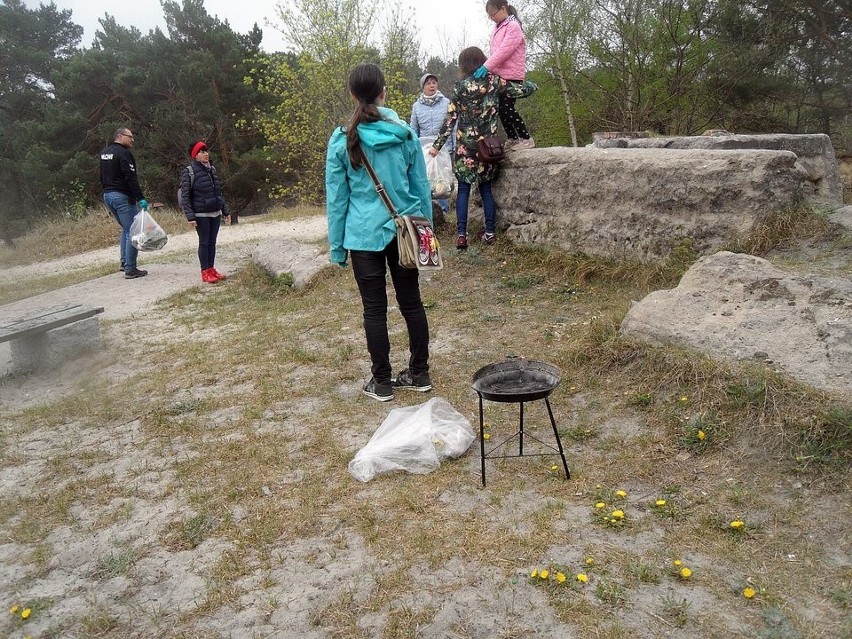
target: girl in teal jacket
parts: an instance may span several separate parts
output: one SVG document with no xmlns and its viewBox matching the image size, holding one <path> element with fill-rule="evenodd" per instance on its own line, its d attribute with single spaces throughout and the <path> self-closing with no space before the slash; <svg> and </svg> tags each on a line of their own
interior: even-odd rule
<svg viewBox="0 0 852 639">
<path fill-rule="evenodd" d="M 348 253 L 364 307 L 364 325 L 371 362 L 372 377 L 364 387 L 365 395 L 381 401 L 391 401 L 394 389 L 409 389 L 424 392 L 432 389 L 429 373 L 429 328 L 420 294 L 418 270 L 400 267 L 395 225 L 363 164 L 363 157 L 367 157 L 400 215 L 417 215 L 432 219 L 431 194 L 420 144 L 410 127 L 400 120 L 395 112 L 383 106 L 386 94 L 385 79 L 380 69 L 374 64 L 362 63 L 349 74 L 348 88 L 356 105 L 349 127 L 335 130 L 330 139 L 326 159 L 326 195 L 330 260 L 341 266 L 346 266 Z M 386 274 L 389 269 L 397 300 L 408 329 L 410 354 L 408 367 L 392 378 L 388 332 Z"/>
</svg>

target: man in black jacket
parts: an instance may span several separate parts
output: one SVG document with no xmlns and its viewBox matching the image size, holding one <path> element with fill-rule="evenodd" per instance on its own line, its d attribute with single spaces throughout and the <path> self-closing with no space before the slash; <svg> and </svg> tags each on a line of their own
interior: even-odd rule
<svg viewBox="0 0 852 639">
<path fill-rule="evenodd" d="M 139 269 L 137 265 L 138 250 L 132 245 L 130 229 L 134 218 L 140 209 L 147 210 L 148 204 L 143 195 L 137 176 L 135 159 L 131 151 L 134 143 L 134 136 L 128 128 L 117 128 L 113 136 L 113 142 L 102 151 L 100 157 L 100 171 L 104 202 L 110 212 L 121 227 L 120 244 L 121 269 L 126 279 L 133 279 L 147 275 L 147 271 Z"/>
</svg>

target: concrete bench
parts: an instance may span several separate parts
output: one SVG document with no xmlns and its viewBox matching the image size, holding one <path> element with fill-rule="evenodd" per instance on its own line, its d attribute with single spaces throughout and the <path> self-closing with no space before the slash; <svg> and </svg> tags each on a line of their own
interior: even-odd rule
<svg viewBox="0 0 852 639">
<path fill-rule="evenodd" d="M 104 312 L 104 308 L 79 305 L 62 305 L 39 310 L 21 317 L 6 321 L 0 325 L 0 343 L 10 341 L 12 360 L 12 368 L 11 373 L 16 374 L 51 367 L 82 352 L 98 348 L 101 344 L 100 331 L 97 315 Z"/>
</svg>

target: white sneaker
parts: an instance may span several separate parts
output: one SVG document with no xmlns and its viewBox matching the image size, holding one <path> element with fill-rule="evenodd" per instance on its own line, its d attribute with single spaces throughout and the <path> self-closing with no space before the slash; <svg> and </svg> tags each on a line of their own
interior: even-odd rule
<svg viewBox="0 0 852 639">
<path fill-rule="evenodd" d="M 520 140 L 512 146 L 512 150 L 519 150 L 530 149 L 535 147 L 535 142 L 532 137 L 528 139 L 524 139 Z"/>
</svg>

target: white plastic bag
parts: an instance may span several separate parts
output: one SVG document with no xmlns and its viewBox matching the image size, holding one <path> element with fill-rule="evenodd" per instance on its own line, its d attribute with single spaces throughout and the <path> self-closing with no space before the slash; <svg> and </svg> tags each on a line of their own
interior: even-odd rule
<svg viewBox="0 0 852 639">
<path fill-rule="evenodd" d="M 153 251 L 161 249 L 166 244 L 168 237 L 163 229 L 146 210 L 142 210 L 135 216 L 130 228 L 131 242 L 134 247 L 140 251 Z"/>
<path fill-rule="evenodd" d="M 448 199 L 457 187 L 452 165 L 452 159 L 445 145 L 434 157 L 428 152 L 436 138 L 432 136 L 425 136 L 420 138 L 426 164 L 427 176 L 431 189 L 431 198 L 436 199 Z"/>
<path fill-rule="evenodd" d="M 475 436 L 469 421 L 449 404 L 445 399 L 437 397 L 417 406 L 393 409 L 369 441 L 355 456 L 348 466 L 350 474 L 361 482 L 367 482 L 379 474 L 396 470 L 403 470 L 417 474 L 425 474 L 437 469 L 441 460 L 457 457 L 465 453 L 473 441 Z"/>
</svg>

